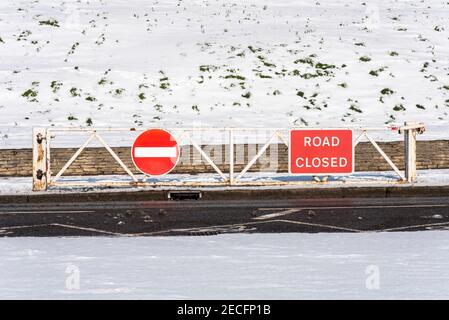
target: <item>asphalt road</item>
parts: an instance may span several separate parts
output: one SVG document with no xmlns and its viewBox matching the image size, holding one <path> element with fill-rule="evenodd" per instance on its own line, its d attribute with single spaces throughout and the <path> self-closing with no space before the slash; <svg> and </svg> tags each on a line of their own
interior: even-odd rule
<svg viewBox="0 0 449 320">
<path fill-rule="evenodd" d="M 7 204 L 0 205 L 0 236 L 116 236 L 212 235 L 221 233 L 282 232 L 354 232 L 377 231 L 405 231 L 449 229 L 449 197 L 434 197 L 430 198 L 384 198 L 330 199 L 247 201 L 215 201 L 203 200 L 128 202 L 114 202 Z"/>
</svg>

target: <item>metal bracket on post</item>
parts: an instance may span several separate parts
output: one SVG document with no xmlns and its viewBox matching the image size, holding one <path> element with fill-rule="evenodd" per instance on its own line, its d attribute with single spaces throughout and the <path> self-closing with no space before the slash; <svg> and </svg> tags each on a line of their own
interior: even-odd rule
<svg viewBox="0 0 449 320">
<path fill-rule="evenodd" d="M 32 168 L 33 172 L 33 191 L 45 191 L 47 188 L 47 150 L 47 128 L 33 128 L 33 144 L 32 142 L 33 150 L 33 164 Z"/>
</svg>

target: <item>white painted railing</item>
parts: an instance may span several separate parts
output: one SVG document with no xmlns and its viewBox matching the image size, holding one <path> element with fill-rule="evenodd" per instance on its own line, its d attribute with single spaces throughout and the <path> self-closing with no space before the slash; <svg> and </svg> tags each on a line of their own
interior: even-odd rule
<svg viewBox="0 0 449 320">
<path fill-rule="evenodd" d="M 125 185 L 132 186 L 177 186 L 248 185 L 261 186 L 306 183 L 305 181 L 290 181 L 286 182 L 274 181 L 260 181 L 242 182 L 241 180 L 248 171 L 254 165 L 270 146 L 276 143 L 282 143 L 288 147 L 288 134 L 290 130 L 296 128 L 165 128 L 176 137 L 179 144 L 191 145 L 216 172 L 220 176 L 220 181 L 214 182 L 207 181 L 183 182 L 149 182 L 146 177 L 139 179 L 126 165 L 103 138 L 103 135 L 113 132 L 120 133 L 141 132 L 147 129 L 119 128 L 55 128 L 33 128 L 33 190 L 38 191 L 46 190 L 48 186 L 121 186 Z M 353 144 L 354 148 L 361 141 L 365 139 L 371 143 L 399 177 L 398 182 L 414 182 L 416 178 L 416 134 L 424 132 L 425 128 L 422 123 L 406 123 L 402 126 L 394 126 L 379 128 L 350 128 L 358 134 Z M 61 182 L 61 177 L 82 152 L 93 140 L 97 140 L 110 154 L 129 176 L 131 180 L 127 182 L 111 182 L 75 183 Z M 86 133 L 88 137 L 54 177 L 52 174 L 51 165 L 51 141 L 55 134 L 73 134 L 76 133 Z M 241 172 L 235 172 L 234 150 L 236 133 L 247 134 L 255 131 L 263 131 L 269 133 L 258 152 L 250 159 Z M 405 172 L 401 171 L 369 134 L 373 132 L 386 130 L 394 131 L 404 135 L 405 148 L 404 152 L 405 160 Z M 229 168 L 229 172 L 223 172 L 215 161 L 208 155 L 194 136 L 198 132 L 215 135 L 224 133 L 227 138 Z"/>
</svg>

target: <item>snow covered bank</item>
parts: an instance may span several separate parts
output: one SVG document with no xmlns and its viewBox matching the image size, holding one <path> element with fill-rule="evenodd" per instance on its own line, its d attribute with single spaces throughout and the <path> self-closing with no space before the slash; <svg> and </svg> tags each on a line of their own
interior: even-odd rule
<svg viewBox="0 0 449 320">
<path fill-rule="evenodd" d="M 162 299 L 363 299 L 417 299 L 421 298 L 438 299 L 449 299 L 449 233 L 445 231 L 428 231 L 424 232 L 344 234 L 283 234 L 223 235 L 208 237 L 120 238 L 1 238 L 0 243 L 0 299 L 44 298 L 67 299 L 129 299 L 133 298 Z"/>
<path fill-rule="evenodd" d="M 387 0 L 374 1 L 336 0 L 319 2 L 289 0 L 275 1 L 177 1 L 101 0 L 83 1 L 3 0 L 0 4 L 0 147 L 29 147 L 31 126 L 110 126 L 114 127 L 235 126 L 283 127 L 296 126 L 340 127 L 348 125 L 377 126 L 387 123 L 409 121 L 425 121 L 430 128 L 425 138 L 448 138 L 449 83 L 447 59 L 449 55 L 449 3 L 437 0 L 409 1 Z"/>
<path fill-rule="evenodd" d="M 311 177 L 305 176 L 293 176 L 281 173 L 272 174 L 260 172 L 261 173 L 248 173 L 240 180 L 243 182 L 255 182 L 259 181 L 278 182 L 294 182 L 307 181 L 310 183 L 304 184 L 287 185 L 279 186 L 271 185 L 266 187 L 258 186 L 257 189 L 306 188 L 330 188 L 328 187 L 341 188 L 354 186 L 363 187 L 379 187 L 390 186 L 398 180 L 398 176 L 393 171 L 385 172 L 358 172 L 348 176 L 336 176 L 328 178 L 329 183 L 323 184 L 313 183 Z M 12 178 L 0 177 L 0 195 L 28 194 L 32 193 L 32 178 Z M 418 186 L 444 186 L 449 185 L 449 169 L 441 169 L 437 170 L 418 170 L 418 181 L 413 185 Z M 186 175 L 188 174 L 171 174 L 157 179 L 153 177 L 147 181 L 152 182 L 217 182 L 221 181 L 221 176 L 210 174 Z M 70 183 L 127 182 L 131 181 L 129 177 L 123 175 L 110 176 L 81 176 L 61 177 L 60 182 Z M 89 187 L 89 191 L 108 192 L 112 190 L 117 191 L 132 190 L 140 190 L 175 189 L 180 187 L 171 187 L 163 186 L 161 187 L 147 187 L 131 188 L 117 187 L 113 188 Z M 83 191 L 83 188 L 71 187 L 51 187 L 46 193 L 76 192 Z M 228 189 L 253 189 L 257 187 L 245 186 L 226 187 Z M 224 187 L 205 187 L 204 189 L 223 189 Z M 407 188 L 408 184 L 396 184 L 397 186 Z M 187 187 L 181 187 L 183 190 Z"/>
</svg>

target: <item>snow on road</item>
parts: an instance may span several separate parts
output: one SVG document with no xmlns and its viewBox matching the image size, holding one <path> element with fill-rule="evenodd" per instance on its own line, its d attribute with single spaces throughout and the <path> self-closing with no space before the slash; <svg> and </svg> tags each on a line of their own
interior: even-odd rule
<svg viewBox="0 0 449 320">
<path fill-rule="evenodd" d="M 425 137 L 448 138 L 449 82 L 449 2 L 439 0 L 407 1 L 390 0 L 368 1 L 344 0 L 321 1 L 273 0 L 226 1 L 220 0 L 188 1 L 173 0 L 153 1 L 125 0 L 49 0 L 2 0 L 0 4 L 0 147 L 30 147 L 30 127 L 37 126 L 110 126 L 114 127 L 195 126 L 249 126 L 271 127 L 308 126 L 338 127 L 350 125 L 374 126 L 418 120 L 426 122 L 430 129 Z"/>
<path fill-rule="evenodd" d="M 382 299 L 449 298 L 449 231 L 425 231 L 421 232 L 346 234 L 275 234 L 223 235 L 207 237 L 123 238 L 4 238 L 0 240 L 0 299 L 17 299 L 21 298 L 92 299 L 144 298 L 153 299 L 304 299 L 315 298 Z"/>
</svg>

